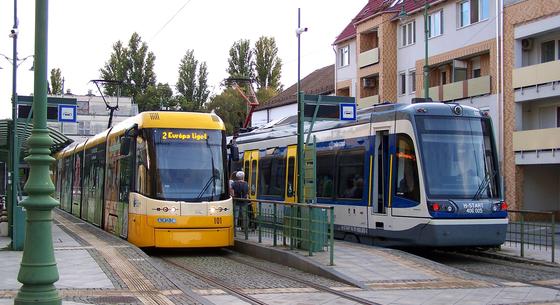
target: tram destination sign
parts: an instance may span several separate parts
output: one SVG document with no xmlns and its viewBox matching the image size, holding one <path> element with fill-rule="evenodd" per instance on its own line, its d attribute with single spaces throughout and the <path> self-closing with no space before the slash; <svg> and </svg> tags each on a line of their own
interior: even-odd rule
<svg viewBox="0 0 560 305">
<path fill-rule="evenodd" d="M 336 96 L 312 95 L 303 94 L 302 98 L 304 106 L 304 119 L 308 121 L 321 120 L 356 120 L 356 104 L 355 97 Z"/>
</svg>

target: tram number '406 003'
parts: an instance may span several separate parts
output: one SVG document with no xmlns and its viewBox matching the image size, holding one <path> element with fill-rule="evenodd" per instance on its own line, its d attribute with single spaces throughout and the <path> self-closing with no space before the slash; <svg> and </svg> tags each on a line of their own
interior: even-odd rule
<svg viewBox="0 0 560 305">
<path fill-rule="evenodd" d="M 483 204 L 481 203 L 463 203 L 463 207 L 466 213 L 472 214 L 476 214 L 483 213 Z"/>
<path fill-rule="evenodd" d="M 219 225 L 223 223 L 222 217 L 214 217 L 214 224 Z"/>
</svg>

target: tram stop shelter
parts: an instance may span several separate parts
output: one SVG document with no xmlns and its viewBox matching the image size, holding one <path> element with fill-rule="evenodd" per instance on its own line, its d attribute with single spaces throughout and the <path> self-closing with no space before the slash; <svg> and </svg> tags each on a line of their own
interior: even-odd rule
<svg viewBox="0 0 560 305">
<path fill-rule="evenodd" d="M 22 250 L 25 237 L 25 213 L 24 208 L 18 205 L 23 195 L 23 189 L 29 170 L 29 165 L 23 160 L 28 154 L 28 146 L 27 141 L 31 134 L 33 127 L 32 120 L 17 119 L 16 131 L 18 143 L 16 143 L 16 159 L 19 160 L 15 167 L 19 177 L 15 196 L 17 197 L 17 207 L 12 207 L 12 191 L 11 182 L 12 178 L 11 173 L 14 168 L 10 157 L 11 153 L 10 140 L 14 133 L 12 131 L 12 119 L 4 119 L 0 121 L 0 162 L 5 164 L 4 171 L 0 172 L 1 180 L 0 191 L 0 195 L 4 197 L 5 208 L 7 208 L 8 220 L 8 235 L 12 240 L 12 250 Z M 57 130 L 49 127 L 49 133 L 54 142 L 51 148 L 51 154 L 55 154 L 73 141 Z M 0 218 L 0 226 L 5 225 Z M 0 230 L 0 233 L 6 233 L 5 230 Z"/>
</svg>

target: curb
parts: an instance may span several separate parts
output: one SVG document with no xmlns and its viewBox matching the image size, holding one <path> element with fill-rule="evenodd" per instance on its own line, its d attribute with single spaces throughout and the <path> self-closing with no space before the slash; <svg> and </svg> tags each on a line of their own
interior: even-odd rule
<svg viewBox="0 0 560 305">
<path fill-rule="evenodd" d="M 234 245 L 233 249 L 238 252 L 254 257 L 297 269 L 302 271 L 320 276 L 344 283 L 349 285 L 363 289 L 367 289 L 367 286 L 363 283 L 347 276 L 335 270 L 331 267 L 320 264 L 306 257 L 297 254 L 285 249 L 266 246 L 250 241 L 236 239 Z"/>
</svg>

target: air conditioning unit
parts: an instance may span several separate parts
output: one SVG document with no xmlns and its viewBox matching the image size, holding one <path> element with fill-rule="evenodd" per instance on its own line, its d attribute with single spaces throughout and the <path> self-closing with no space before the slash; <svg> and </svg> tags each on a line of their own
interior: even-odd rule
<svg viewBox="0 0 560 305">
<path fill-rule="evenodd" d="M 363 87 L 366 88 L 370 88 L 375 87 L 375 80 L 371 78 L 364 78 L 363 81 Z"/>
<path fill-rule="evenodd" d="M 522 49 L 525 51 L 530 51 L 533 47 L 534 43 L 534 39 L 530 38 L 525 38 L 527 39 L 522 39 L 521 43 L 522 45 Z"/>
</svg>

